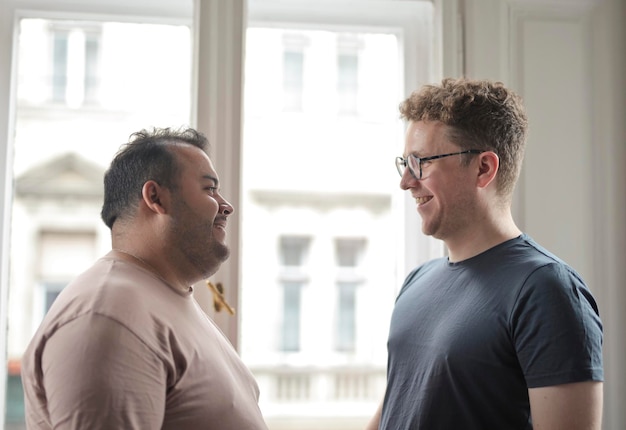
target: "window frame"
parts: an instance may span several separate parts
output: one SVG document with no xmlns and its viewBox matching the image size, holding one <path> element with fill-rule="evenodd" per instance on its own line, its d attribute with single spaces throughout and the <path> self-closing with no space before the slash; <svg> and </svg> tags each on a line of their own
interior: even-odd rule
<svg viewBox="0 0 626 430">
<path fill-rule="evenodd" d="M 366 0 L 339 2 L 335 0 L 301 1 L 261 0 L 136 0 L 130 4 L 123 0 L 85 0 L 81 2 L 51 2 L 43 0 L 8 0 L 0 3 L 0 100 L 7 100 L 0 104 L 0 162 L 4 164 L 4 174 L 0 176 L 0 338 L 0 386 L 5 387 L 7 378 L 6 339 L 8 288 L 9 242 L 11 224 L 13 144 L 16 94 L 16 51 L 19 20 L 27 17 L 95 19 L 113 19 L 122 21 L 185 24 L 194 27 L 194 91 L 191 124 L 205 133 L 214 144 L 212 157 L 217 166 L 230 166 L 229 173 L 223 175 L 224 189 L 235 205 L 239 205 L 242 90 L 243 43 L 246 22 L 288 22 L 304 24 L 308 22 L 379 27 L 401 27 L 403 32 L 404 75 L 401 79 L 406 89 L 417 88 L 422 82 L 439 79 L 442 70 L 455 75 L 459 70 L 455 55 L 459 50 L 455 31 L 452 38 L 443 39 L 442 27 L 453 28 L 457 23 L 458 0 L 453 0 L 443 5 L 443 0 L 396 1 L 392 0 Z M 419 261 L 443 250 L 436 241 L 426 241 L 420 245 L 406 240 L 397 268 L 404 274 Z M 404 220 L 391 230 L 400 239 L 418 234 L 413 203 L 405 193 L 401 193 L 395 203 L 405 215 Z M 216 276 L 223 279 L 229 293 L 227 299 L 236 304 L 238 297 L 239 254 L 235 252 Z M 410 9 L 414 3 L 433 3 L 435 12 L 434 28 L 423 29 Z M 236 317 L 227 320 L 216 314 L 215 319 L 236 347 L 238 326 Z M 240 243 L 239 227 L 234 225 L 230 233 L 231 246 Z M 419 52 L 429 47 L 433 47 L 426 63 L 418 61 Z M 0 415 L 5 416 L 6 390 L 0 391 Z M 436 36 L 422 41 L 419 30 Z M 453 52 L 452 56 L 443 57 L 443 52 Z M 0 430 L 4 428 L 3 418 L 0 422 Z M 355 4 L 360 10 L 355 14 Z"/>
</svg>

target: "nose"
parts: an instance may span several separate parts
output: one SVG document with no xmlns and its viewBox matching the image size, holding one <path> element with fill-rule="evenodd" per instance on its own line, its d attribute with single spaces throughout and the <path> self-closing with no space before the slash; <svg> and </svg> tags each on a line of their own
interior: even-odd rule
<svg viewBox="0 0 626 430">
<path fill-rule="evenodd" d="M 219 204 L 219 213 L 227 216 L 233 213 L 234 212 L 234 208 L 233 207 L 228 201 L 224 200 Z"/>
<path fill-rule="evenodd" d="M 407 190 L 413 187 L 415 187 L 418 181 L 415 177 L 411 172 L 409 168 L 406 168 L 404 171 L 399 185 L 402 190 Z"/>
</svg>

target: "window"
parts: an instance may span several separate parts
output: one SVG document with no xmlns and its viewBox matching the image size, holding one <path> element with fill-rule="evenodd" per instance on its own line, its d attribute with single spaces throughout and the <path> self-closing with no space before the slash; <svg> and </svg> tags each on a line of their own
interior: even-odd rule
<svg viewBox="0 0 626 430">
<path fill-rule="evenodd" d="M 280 255 L 282 266 L 280 277 L 283 301 L 281 329 L 281 350 L 288 352 L 295 352 L 300 350 L 301 346 L 302 290 L 307 280 L 307 272 L 306 263 L 309 245 L 309 238 L 287 236 L 280 239 Z"/>
<path fill-rule="evenodd" d="M 340 54 L 338 57 L 338 85 L 339 107 L 340 113 L 356 113 L 357 107 L 358 83 L 358 56 L 354 54 Z"/>
<path fill-rule="evenodd" d="M 338 38 L 337 71 L 338 110 L 340 114 L 356 114 L 358 105 L 359 71 L 359 51 L 361 45 L 358 38 L 343 35 Z"/>
<path fill-rule="evenodd" d="M 331 428 L 344 430 L 364 427 L 382 397 L 385 381 L 387 327 L 394 301 L 405 274 L 403 230 L 403 194 L 399 191 L 397 173 L 385 166 L 402 150 L 403 125 L 396 110 L 404 92 L 406 66 L 404 42 L 418 21 L 431 19 L 430 10 L 425 6 L 406 28 L 400 22 L 411 13 L 393 11 L 403 17 L 397 21 L 388 18 L 388 4 L 360 14 L 335 1 L 331 11 L 321 8 L 328 21 L 287 10 L 264 9 L 261 2 L 251 2 L 246 44 L 242 164 L 241 233 L 240 345 L 242 357 L 257 378 L 262 393 L 260 404 L 270 428 L 326 428 L 340 416 L 345 420 Z M 282 243 L 277 252 L 271 253 L 270 243 Z M 399 8 L 415 2 L 400 2 Z M 372 25 L 380 18 L 384 25 Z"/>
<path fill-rule="evenodd" d="M 69 33 L 66 31 L 61 31 L 59 30 L 52 33 L 53 37 L 53 46 L 52 87 L 52 100 L 56 102 L 64 102 L 66 98 L 67 80 L 68 47 Z"/>
<path fill-rule="evenodd" d="M 84 88 L 84 102 L 88 104 L 96 104 L 99 99 L 100 67 L 99 66 L 100 46 L 101 42 L 100 37 L 100 33 L 97 29 L 85 31 L 85 65 Z"/>
<path fill-rule="evenodd" d="M 13 166 L 15 188 L 11 229 L 7 352 L 10 369 L 6 394 L 6 425 L 13 429 L 23 429 L 23 396 L 19 380 L 20 358 L 34 331 L 62 289 L 81 272 L 110 249 L 110 235 L 99 216 L 102 203 L 102 179 L 105 168 L 119 147 L 132 132 L 153 126 L 179 126 L 190 123 L 191 63 L 191 33 L 188 25 L 82 20 L 69 17 L 65 18 L 28 17 L 20 19 L 16 57 L 18 73 Z"/>
<path fill-rule="evenodd" d="M 288 111 L 299 112 L 303 110 L 304 96 L 304 74 L 305 50 L 308 45 L 308 38 L 304 35 L 296 33 L 286 33 L 282 35 L 283 45 L 283 110 Z"/>
<path fill-rule="evenodd" d="M 301 305 L 301 290 L 304 284 L 296 282 L 282 282 L 283 294 L 283 309 L 282 332 L 282 344 L 281 349 L 284 351 L 300 351 Z"/>
<path fill-rule="evenodd" d="M 23 397 L 23 390 L 20 373 L 19 364 L 13 364 L 9 363 L 9 368 L 6 391 L 7 400 L 6 409 L 5 428 L 8 430 L 19 430 L 24 429 L 24 413 L 25 413 Z"/>
<path fill-rule="evenodd" d="M 95 24 L 76 22 L 50 22 L 48 29 L 49 35 L 52 39 L 51 92 L 52 102 L 65 104 L 75 107 L 85 104 L 93 104 L 98 102 L 99 68 L 99 61 L 101 38 L 101 29 L 99 25 Z"/>
<path fill-rule="evenodd" d="M 68 283 L 44 283 L 43 288 L 45 296 L 44 299 L 44 306 L 43 311 L 47 312 L 50 308 L 62 290 Z"/>
<path fill-rule="evenodd" d="M 338 298 L 337 315 L 336 342 L 336 349 L 339 351 L 349 352 L 354 350 L 356 346 L 356 310 L 356 291 L 359 283 L 349 282 L 343 282 L 339 281 L 337 285 Z"/>
<path fill-rule="evenodd" d="M 73 230 L 66 231 L 42 231 L 35 245 L 39 247 L 39 269 L 39 283 L 41 287 L 41 301 L 43 305 L 38 316 L 42 318 L 63 288 L 81 271 L 90 266 L 97 257 L 96 248 L 96 236 L 94 232 L 84 232 Z"/>
<path fill-rule="evenodd" d="M 386 321 L 406 263 L 427 258 L 428 246 L 403 243 L 404 196 L 398 190 L 392 161 L 401 146 L 402 126 L 397 117 L 397 105 L 404 91 L 432 78 L 429 74 L 432 3 L 415 1 L 399 2 L 390 9 L 387 2 L 371 1 L 366 9 L 355 11 L 352 2 L 295 2 L 273 9 L 276 2 L 249 0 L 249 27 L 247 31 L 243 151 L 217 165 L 218 171 L 241 171 L 242 193 L 238 211 L 241 216 L 241 260 L 231 260 L 225 270 L 241 273 L 239 317 L 231 319 L 241 332 L 240 351 L 262 386 L 261 405 L 271 428 L 331 428 L 322 423 L 342 422 L 341 429 L 361 428 L 380 398 L 384 381 Z M 16 99 L 11 101 L 15 119 L 8 134 L 15 144 L 12 162 L 16 179 L 64 154 L 77 154 L 102 169 L 130 133 L 144 127 L 194 124 L 194 98 L 203 106 L 229 99 L 192 87 L 192 54 L 224 64 L 237 57 L 231 41 L 197 52 L 191 46 L 192 1 L 138 2 L 130 12 L 117 3 L 94 0 L 64 4 L 35 1 L 27 4 L 34 9 L 18 16 Z M 10 362 L 15 363 L 38 320 L 33 309 L 45 309 L 43 291 L 55 292 L 66 280 L 34 277 L 39 232 L 93 232 L 96 256 L 109 250 L 108 231 L 100 224 L 98 195 L 50 194 L 51 200 L 25 194 L 13 203 L 12 260 L 9 303 L 11 320 L 7 345 Z M 367 251 L 358 258 L 360 282 L 349 288 L 350 280 L 338 277 L 335 243 L 335 237 L 367 238 Z M 292 265 L 282 263 L 279 244 L 281 237 L 308 237 L 304 272 L 298 279 Z M 76 184 L 92 180 L 85 170 L 67 170 L 58 177 Z M 219 108 L 213 127 L 239 108 L 237 96 Z M 288 336 L 280 324 L 285 315 L 299 324 Z M 220 133 L 211 143 L 220 151 L 231 142 Z M 363 309 L 375 309 L 375 318 L 363 318 Z M 384 258 L 379 271 L 373 262 L 382 251 Z M 229 26 L 212 26 L 220 36 Z M 346 339 L 334 336 L 341 324 Z M 236 120 L 227 132 L 239 130 L 241 124 Z M 31 212 L 33 201 L 46 211 Z M 369 179 L 365 172 L 376 172 L 376 180 Z M 229 8 L 217 8 L 221 17 Z M 1 5 L 12 14 L 14 6 Z M 282 350 L 289 342 L 293 351 Z M 345 319 L 339 323 L 339 308 Z"/>
<path fill-rule="evenodd" d="M 336 340 L 335 348 L 337 351 L 350 352 L 355 351 L 357 344 L 357 320 L 358 314 L 357 301 L 358 287 L 366 281 L 360 273 L 365 249 L 365 239 L 335 239 L 337 274 L 336 282 L 337 294 L 336 326 L 334 331 Z"/>
</svg>

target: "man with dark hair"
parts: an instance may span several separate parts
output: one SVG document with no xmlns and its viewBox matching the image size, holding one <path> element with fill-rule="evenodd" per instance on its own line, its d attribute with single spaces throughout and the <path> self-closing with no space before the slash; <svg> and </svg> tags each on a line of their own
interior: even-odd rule
<svg viewBox="0 0 626 430">
<path fill-rule="evenodd" d="M 213 275 L 229 255 L 226 239 L 226 224 L 234 209 L 220 194 L 218 176 L 208 155 L 206 138 L 194 130 L 157 129 L 135 133 L 114 159 L 104 178 L 105 197 L 101 214 L 112 235 L 112 250 L 67 286 L 56 299 L 24 354 L 22 372 L 26 404 L 26 420 L 28 429 L 176 429 L 267 430 L 258 405 L 258 386 L 226 338 L 201 309 L 192 295 L 194 284 Z"/>
<path fill-rule="evenodd" d="M 407 121 L 404 155 L 396 159 L 396 166 L 401 176 L 400 187 L 410 192 L 422 220 L 422 233 L 443 240 L 449 255 L 423 264 L 408 275 L 397 298 L 391 321 L 388 343 L 387 390 L 383 401 L 367 429 L 519 430 L 540 429 L 600 430 L 602 413 L 602 325 L 595 300 L 578 273 L 517 228 L 511 213 L 512 194 L 521 168 L 528 124 L 520 97 L 499 82 L 446 79 L 439 85 L 429 85 L 414 93 L 399 106 L 402 117 Z"/>
</svg>

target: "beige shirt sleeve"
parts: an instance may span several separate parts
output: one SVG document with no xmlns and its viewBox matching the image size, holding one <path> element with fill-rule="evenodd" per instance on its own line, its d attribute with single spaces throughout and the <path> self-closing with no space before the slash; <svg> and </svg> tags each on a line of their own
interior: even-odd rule
<svg viewBox="0 0 626 430">
<path fill-rule="evenodd" d="M 116 428 L 149 430 L 162 428 L 166 392 L 167 378 L 163 363 L 157 355 L 121 324 L 107 317 L 93 314 L 79 317 L 61 327 L 47 340 L 41 355 L 44 387 L 47 399 L 50 423 L 53 429 L 111 429 Z"/>
</svg>

